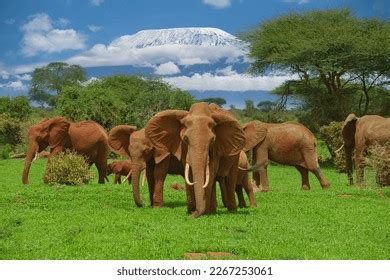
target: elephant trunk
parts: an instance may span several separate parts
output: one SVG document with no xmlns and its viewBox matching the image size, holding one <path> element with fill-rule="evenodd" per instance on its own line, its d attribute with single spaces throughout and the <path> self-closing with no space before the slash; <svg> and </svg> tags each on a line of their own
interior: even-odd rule
<svg viewBox="0 0 390 280">
<path fill-rule="evenodd" d="M 349 146 L 345 146 L 344 148 L 345 148 L 346 165 L 346 169 L 349 182 L 350 185 L 353 185 L 353 161 L 352 159 L 353 147 Z"/>
<path fill-rule="evenodd" d="M 31 144 L 33 145 L 30 145 L 26 155 L 25 160 L 23 172 L 22 179 L 23 184 L 28 184 L 28 178 L 31 165 L 33 160 L 35 156 L 38 151 L 38 148 L 36 144 Z"/>
<path fill-rule="evenodd" d="M 209 184 L 209 180 L 210 176 L 209 171 L 209 158 L 207 154 L 203 154 L 199 156 L 190 157 L 193 159 L 190 163 L 192 169 L 192 173 L 194 182 L 194 188 L 196 207 L 195 213 L 192 214 L 196 217 L 205 214 L 207 206 L 207 191 L 206 189 Z"/>
<path fill-rule="evenodd" d="M 137 207 L 142 207 L 143 205 L 140 195 L 139 181 L 142 170 L 142 165 L 140 164 L 133 163 L 132 166 L 131 170 L 132 174 L 131 183 L 132 181 L 133 194 L 133 198 Z"/>
</svg>

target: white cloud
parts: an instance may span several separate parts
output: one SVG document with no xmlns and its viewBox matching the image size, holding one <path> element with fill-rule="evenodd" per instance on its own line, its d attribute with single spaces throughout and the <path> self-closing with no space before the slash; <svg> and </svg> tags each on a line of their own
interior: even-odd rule
<svg viewBox="0 0 390 280">
<path fill-rule="evenodd" d="M 90 4 L 93 6 L 99 6 L 105 1 L 103 0 L 90 0 Z"/>
<path fill-rule="evenodd" d="M 202 0 L 203 3 L 209 5 L 210 5 L 216 8 L 221 9 L 228 7 L 231 5 L 231 0 Z"/>
<path fill-rule="evenodd" d="M 15 23 L 15 19 L 11 18 L 9 19 L 7 19 L 3 22 L 8 25 L 13 25 Z"/>
<path fill-rule="evenodd" d="M 180 70 L 176 64 L 172 62 L 166 62 L 168 63 L 164 63 L 156 67 L 155 74 L 160 75 L 171 75 L 175 74 L 180 73 Z"/>
<path fill-rule="evenodd" d="M 76 50 L 85 48 L 85 36 L 72 29 L 54 29 L 51 18 L 46 14 L 43 13 L 30 16 L 29 21 L 20 28 L 24 33 L 22 41 L 22 53 L 27 56 L 32 56 L 40 52 L 44 52 L 53 53 L 71 49 Z"/>
<path fill-rule="evenodd" d="M 237 74 L 237 72 L 233 70 L 232 71 L 232 66 L 230 65 L 226 67 L 221 69 L 217 69 L 216 72 L 216 73 L 224 76 L 228 76 L 232 75 Z"/>
<path fill-rule="evenodd" d="M 30 74 L 26 74 L 20 75 L 19 76 L 18 74 L 14 76 L 19 80 L 26 81 L 30 81 L 32 78 Z"/>
<path fill-rule="evenodd" d="M 100 31 L 103 27 L 101 26 L 91 25 L 87 25 L 87 28 L 92 32 L 96 32 Z"/>
<path fill-rule="evenodd" d="M 209 73 L 199 74 L 197 73 L 191 76 L 165 77 L 163 80 L 175 86 L 186 90 L 209 91 L 242 91 L 271 90 L 280 85 L 285 81 L 294 78 L 293 76 L 268 76 L 256 77 L 244 74 L 235 73 L 227 76 L 215 75 Z"/>
<path fill-rule="evenodd" d="M 282 2 L 288 3 L 292 3 L 303 4 L 307 3 L 311 0 L 282 0 Z"/>
<path fill-rule="evenodd" d="M 59 18 L 57 22 L 61 27 L 64 27 L 68 25 L 69 23 L 70 25 L 70 21 L 68 19 L 64 18 Z"/>
<path fill-rule="evenodd" d="M 24 83 L 20 80 L 16 80 L 18 81 L 14 81 L 4 84 L 0 84 L 0 88 L 11 89 L 9 90 L 18 91 L 23 91 L 27 90 L 27 86 L 23 84 Z"/>
</svg>

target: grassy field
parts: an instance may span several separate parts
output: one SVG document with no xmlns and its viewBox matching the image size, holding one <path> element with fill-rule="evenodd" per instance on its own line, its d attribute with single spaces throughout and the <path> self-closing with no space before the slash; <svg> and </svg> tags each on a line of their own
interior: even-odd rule
<svg viewBox="0 0 390 280">
<path fill-rule="evenodd" d="M 114 185 L 110 183 L 102 186 L 95 183 L 78 187 L 46 186 L 41 183 L 45 160 L 41 158 L 33 165 L 30 176 L 30 185 L 24 187 L 21 183 L 22 160 L 0 160 L 0 259 L 183 259 L 186 252 L 228 252 L 234 254 L 231 259 L 390 259 L 390 188 L 380 188 L 375 186 L 372 173 L 368 178 L 369 188 L 348 187 L 346 176 L 328 168 L 322 170 L 332 184 L 331 189 L 325 191 L 320 188 L 318 181 L 311 177 L 312 191 L 301 191 L 299 174 L 294 167 L 269 166 L 271 189 L 270 193 L 256 193 L 258 207 L 253 209 L 241 209 L 234 215 L 219 206 L 217 214 L 196 219 L 186 215 L 185 192 L 171 189 L 168 185 L 174 181 L 183 182 L 180 177 L 168 177 L 165 190 L 165 207 L 161 209 L 146 207 L 139 209 L 134 206 L 129 185 Z M 145 203 L 148 196 L 145 186 L 142 194 Z"/>
</svg>

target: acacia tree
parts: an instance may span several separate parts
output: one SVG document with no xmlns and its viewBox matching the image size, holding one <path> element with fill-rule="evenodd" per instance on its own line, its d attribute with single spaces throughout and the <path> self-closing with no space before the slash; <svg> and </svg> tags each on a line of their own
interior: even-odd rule
<svg viewBox="0 0 390 280">
<path fill-rule="evenodd" d="M 32 74 L 31 87 L 29 94 L 30 99 L 37 102 L 42 105 L 46 104 L 51 106 L 55 106 L 56 100 L 56 96 L 61 93 L 64 86 L 68 86 L 73 85 L 86 80 L 86 75 L 85 71 L 81 66 L 77 65 L 70 65 L 66 63 L 60 62 L 53 62 L 43 67 L 35 69 Z"/>
<path fill-rule="evenodd" d="M 334 100 L 334 104 L 339 106 L 338 115 L 334 116 L 335 119 L 343 119 L 348 112 L 347 95 L 351 92 L 345 88 L 352 81 L 356 83 L 360 80 L 360 85 L 366 99 L 363 114 L 367 111 L 369 100 L 369 93 L 372 87 L 379 86 L 387 83 L 389 79 L 390 55 L 390 29 L 389 22 L 376 19 L 363 19 L 357 18 L 347 9 L 336 9 L 338 10 L 312 11 L 301 14 L 293 13 L 273 19 L 262 24 L 257 28 L 243 35 L 243 39 L 247 40 L 250 44 L 249 55 L 253 60 L 250 68 L 254 73 L 263 74 L 271 71 L 295 74 L 300 82 L 314 88 L 318 88 L 314 83 L 321 83 L 325 88 L 326 94 Z"/>
</svg>

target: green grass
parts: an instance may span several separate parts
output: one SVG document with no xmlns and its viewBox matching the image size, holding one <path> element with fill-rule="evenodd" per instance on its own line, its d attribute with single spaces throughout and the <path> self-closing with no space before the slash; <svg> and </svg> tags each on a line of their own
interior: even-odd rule
<svg viewBox="0 0 390 280">
<path fill-rule="evenodd" d="M 312 191 L 301 191 L 299 174 L 293 167 L 269 166 L 270 193 L 256 193 L 258 207 L 254 209 L 239 209 L 236 214 L 230 214 L 220 206 L 216 215 L 206 216 L 196 219 L 186 215 L 185 192 L 165 187 L 165 207 L 161 209 L 135 208 L 129 185 L 114 185 L 110 183 L 103 186 L 95 183 L 77 187 L 59 187 L 42 185 L 42 176 L 46 160 L 40 159 L 33 165 L 30 176 L 30 185 L 24 186 L 20 183 L 23 164 L 22 160 L 0 160 L 0 259 L 183 259 L 186 252 L 229 252 L 235 255 L 234 259 L 390 259 L 390 188 L 379 188 L 374 185 L 373 173 L 368 175 L 369 188 L 348 187 L 345 174 L 339 174 L 332 169 L 323 169 L 324 173 L 332 184 L 331 190 L 321 190 L 317 180 L 311 176 Z M 171 176 L 166 182 L 166 186 L 175 181 L 183 182 L 181 178 Z M 145 186 L 142 195 L 145 203 L 148 196 Z"/>
</svg>

